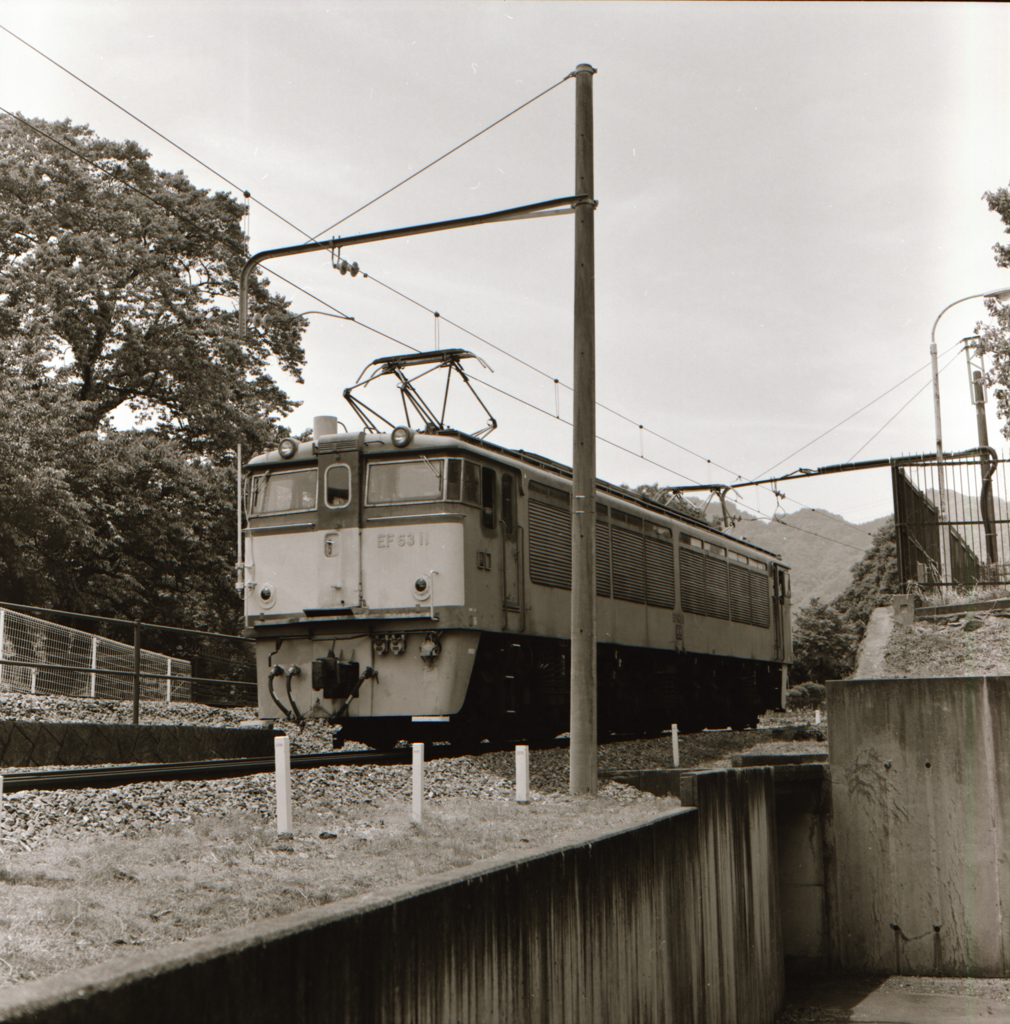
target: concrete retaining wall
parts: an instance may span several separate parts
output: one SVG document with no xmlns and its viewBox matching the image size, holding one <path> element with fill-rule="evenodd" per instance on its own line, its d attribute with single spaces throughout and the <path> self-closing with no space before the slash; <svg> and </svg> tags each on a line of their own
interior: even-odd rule
<svg viewBox="0 0 1010 1024">
<path fill-rule="evenodd" d="M 425 885 L 320 908 L 0 992 L 0 1020 L 60 1022 L 244 1022 L 525 1022 L 666 1021 L 699 1024 L 771 1024 L 783 1001 L 783 974 L 775 864 L 774 783 L 770 768 L 704 774 L 684 780 L 698 806 L 662 816 L 643 827 L 601 836 L 592 842 L 495 862 L 443 875 Z"/>
<path fill-rule="evenodd" d="M 904 974 L 1003 977 L 1010 975 L 1010 941 L 1003 915 L 1010 909 L 1010 773 L 1010 678 L 962 678 L 855 680 L 829 683 L 830 763 L 836 858 L 834 887 L 833 961 L 841 970 Z"/>
<path fill-rule="evenodd" d="M 144 763 L 170 763 L 221 758 L 270 757 L 273 752 L 272 730 L 257 728 L 217 728 L 194 726 L 136 726 L 121 724 L 69 723 L 2 720 L 0 724 L 0 767 Z"/>
</svg>

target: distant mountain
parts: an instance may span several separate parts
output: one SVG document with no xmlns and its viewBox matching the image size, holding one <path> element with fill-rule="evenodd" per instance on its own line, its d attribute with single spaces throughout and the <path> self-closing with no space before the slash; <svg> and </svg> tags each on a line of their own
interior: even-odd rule
<svg viewBox="0 0 1010 1024">
<path fill-rule="evenodd" d="M 870 547 L 874 534 L 892 517 L 885 517 L 860 525 L 851 524 L 841 517 L 822 510 L 803 509 L 777 518 L 771 521 L 745 518 L 738 522 L 728 534 L 780 555 L 791 570 L 792 592 L 792 606 L 794 613 L 815 596 L 825 603 L 841 594 L 851 581 L 851 570 Z"/>
</svg>

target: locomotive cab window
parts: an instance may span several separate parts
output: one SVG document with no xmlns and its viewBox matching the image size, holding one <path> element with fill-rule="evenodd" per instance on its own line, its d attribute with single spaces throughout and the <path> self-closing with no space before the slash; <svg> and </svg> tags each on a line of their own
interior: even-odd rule
<svg viewBox="0 0 1010 1024">
<path fill-rule="evenodd" d="M 255 474 L 250 478 L 248 494 L 248 515 L 254 516 L 316 509 L 317 471 L 312 469 Z"/>
<path fill-rule="evenodd" d="M 331 508 L 345 508 L 350 502 L 351 479 L 349 466 L 337 463 L 328 467 L 325 473 L 325 479 L 326 505 Z"/>
<path fill-rule="evenodd" d="M 440 500 L 442 496 L 444 465 L 444 459 L 423 459 L 399 462 L 377 462 L 369 465 L 366 488 L 366 503 L 370 505 L 397 504 Z"/>
</svg>

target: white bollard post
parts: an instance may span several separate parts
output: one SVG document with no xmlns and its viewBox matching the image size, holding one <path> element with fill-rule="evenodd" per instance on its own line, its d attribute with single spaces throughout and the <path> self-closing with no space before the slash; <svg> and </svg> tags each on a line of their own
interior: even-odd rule
<svg viewBox="0 0 1010 1024">
<path fill-rule="evenodd" d="M 293 833 L 292 820 L 290 758 L 290 740 L 287 734 L 275 737 L 275 764 L 276 786 L 277 820 L 277 834 Z"/>
<path fill-rule="evenodd" d="M 415 823 L 419 823 L 422 819 L 423 790 L 424 780 L 424 742 L 414 742 L 412 746 L 413 759 L 412 764 L 412 818 Z"/>
<path fill-rule="evenodd" d="M 821 713 L 818 707 L 815 711 L 815 724 L 819 724 L 821 719 Z"/>
<path fill-rule="evenodd" d="M 527 804 L 529 800 L 529 745 L 517 745 L 515 749 L 516 763 L 516 799 L 519 804 Z"/>
<path fill-rule="evenodd" d="M 674 722 L 671 727 L 673 768 L 680 768 L 679 740 L 678 727 Z"/>
</svg>

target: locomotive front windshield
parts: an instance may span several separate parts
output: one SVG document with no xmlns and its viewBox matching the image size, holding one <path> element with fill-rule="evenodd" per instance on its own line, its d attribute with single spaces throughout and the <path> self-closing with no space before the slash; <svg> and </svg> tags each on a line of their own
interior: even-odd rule
<svg viewBox="0 0 1010 1024">
<path fill-rule="evenodd" d="M 397 462 L 380 462 L 369 465 L 366 492 L 366 503 L 372 505 L 441 500 L 443 493 L 444 459 L 425 459 Z"/>
<path fill-rule="evenodd" d="M 250 478 L 248 493 L 248 513 L 253 516 L 316 509 L 317 472 L 316 468 L 300 470 L 255 474 Z"/>
</svg>

